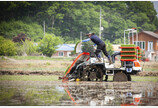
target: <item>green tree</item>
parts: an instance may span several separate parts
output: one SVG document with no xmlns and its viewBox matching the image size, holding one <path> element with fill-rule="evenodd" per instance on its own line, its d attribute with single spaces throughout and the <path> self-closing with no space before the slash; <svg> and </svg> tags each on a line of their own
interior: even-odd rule
<svg viewBox="0 0 158 108">
<path fill-rule="evenodd" d="M 142 29 L 148 31 L 152 31 L 156 30 L 156 26 L 153 24 L 146 23 L 142 25 Z"/>
<path fill-rule="evenodd" d="M 46 34 L 44 38 L 40 41 L 39 46 L 39 51 L 43 53 L 45 55 L 49 57 L 51 57 L 53 53 L 55 53 L 56 48 L 57 50 L 57 45 L 61 44 L 62 42 L 62 38 L 58 37 L 53 34 Z"/>
<path fill-rule="evenodd" d="M 153 3 L 149 1 L 125 1 L 127 2 L 121 1 L 88 1 L 90 2 L 84 1 L 45 1 L 40 2 L 32 1 L 20 1 L 15 2 L 11 1 L 4 1 L 0 3 L 0 15 L 1 13 L 0 20 L 0 35 L 10 39 L 18 34 L 22 32 L 35 41 L 39 41 L 43 36 L 43 21 L 45 21 L 46 33 L 52 33 L 65 39 L 64 41 L 68 41 L 68 43 L 76 42 L 76 40 L 80 38 L 80 32 L 82 31 L 84 34 L 88 32 L 95 32 L 98 36 L 99 32 L 99 27 L 100 7 L 102 10 L 102 26 L 104 29 L 102 33 L 103 40 L 107 39 L 111 42 L 117 39 L 121 39 L 124 30 L 130 28 L 134 27 L 147 30 L 152 30 L 156 28 L 154 26 L 158 27 L 158 20 L 156 16 L 156 12 L 154 8 Z M 152 29 L 148 28 L 151 27 Z"/>
<path fill-rule="evenodd" d="M 0 24 L 1 25 L 0 28 L 0 34 L 4 36 L 6 38 L 12 39 L 14 36 L 17 36 L 17 34 L 22 33 L 26 34 L 27 36 L 28 37 L 36 41 L 40 39 L 42 36 L 43 38 L 43 31 L 41 26 L 36 23 L 27 24 L 22 21 L 18 20 L 20 21 L 17 21 L 13 20 L 8 22 L 5 21 Z"/>
<path fill-rule="evenodd" d="M 87 42 L 83 42 L 82 45 L 82 52 L 85 52 L 94 53 L 94 48 L 93 45 L 95 44 L 90 41 Z"/>
<path fill-rule="evenodd" d="M 144 13 L 139 13 L 137 14 L 133 14 L 135 15 L 131 16 L 131 19 L 130 17 L 131 21 L 135 22 L 137 25 L 137 26 L 141 26 L 145 23 L 148 23 L 150 21 L 146 14 Z"/>
<path fill-rule="evenodd" d="M 129 1 L 131 2 L 126 2 L 128 6 L 128 11 L 133 11 L 135 13 L 145 13 L 149 18 L 152 23 L 154 19 L 154 18 L 156 15 L 157 14 L 155 9 L 154 8 L 153 3 L 150 1 Z"/>
<path fill-rule="evenodd" d="M 153 23 L 156 27 L 157 29 L 158 27 L 158 17 L 156 15 L 153 22 Z"/>
<path fill-rule="evenodd" d="M 125 20 L 122 18 L 120 14 L 116 13 L 115 13 L 111 15 L 111 13 L 108 13 L 104 14 L 105 19 L 109 22 L 108 23 L 109 27 L 105 30 L 102 32 L 102 33 L 104 40 L 107 39 L 111 41 L 111 42 L 115 40 L 116 39 L 121 38 L 123 35 L 124 30 L 127 29 L 127 25 Z"/>
<path fill-rule="evenodd" d="M 0 37 L 0 55 L 9 56 L 17 55 L 16 54 L 16 50 L 17 51 L 15 44 L 15 43 L 10 40 L 6 39 L 1 36 Z"/>
</svg>

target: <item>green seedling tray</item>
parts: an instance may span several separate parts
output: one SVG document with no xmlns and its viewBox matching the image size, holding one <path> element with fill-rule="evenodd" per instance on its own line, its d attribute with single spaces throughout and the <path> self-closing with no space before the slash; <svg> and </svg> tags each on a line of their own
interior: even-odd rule
<svg viewBox="0 0 158 108">
<path fill-rule="evenodd" d="M 136 57 L 132 56 L 128 57 L 122 56 L 121 59 L 136 59 Z"/>
<path fill-rule="evenodd" d="M 132 53 L 134 52 L 130 53 L 123 53 L 125 52 L 121 53 L 121 55 L 136 55 L 138 53 Z"/>
<path fill-rule="evenodd" d="M 123 48 L 122 51 L 135 51 L 137 50 L 133 48 L 131 49 Z"/>
<path fill-rule="evenodd" d="M 121 47 L 135 47 L 135 45 L 133 44 L 130 44 L 126 45 L 121 45 Z"/>
</svg>

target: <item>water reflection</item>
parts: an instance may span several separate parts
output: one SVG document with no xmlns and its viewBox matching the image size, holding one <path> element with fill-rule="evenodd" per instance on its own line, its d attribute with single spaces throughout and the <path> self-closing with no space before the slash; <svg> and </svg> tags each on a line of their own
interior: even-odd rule
<svg viewBox="0 0 158 108">
<path fill-rule="evenodd" d="M 150 105 L 158 105 L 158 89 L 157 84 L 149 83 L 138 83 L 140 84 L 134 83 L 102 83 L 84 84 L 86 83 L 72 84 L 72 86 L 69 82 L 69 85 L 63 86 L 66 90 L 74 103 L 78 105 L 83 105 L 102 106 L 107 106 L 107 105 L 111 106 L 115 105 L 116 106 L 127 106 Z"/>
<path fill-rule="evenodd" d="M 130 82 L 125 83 L 105 82 L 68 82 L 70 83 L 48 82 L 27 81 L 21 82 L 13 81 L 11 82 L 0 82 L 0 105 L 12 105 L 12 106 L 16 105 L 25 106 L 25 105 L 30 106 L 48 105 L 59 106 L 71 105 L 76 106 L 111 106 L 115 105 L 116 106 L 133 106 L 144 105 L 142 106 L 151 105 L 158 105 L 158 83 L 154 83 Z"/>
</svg>

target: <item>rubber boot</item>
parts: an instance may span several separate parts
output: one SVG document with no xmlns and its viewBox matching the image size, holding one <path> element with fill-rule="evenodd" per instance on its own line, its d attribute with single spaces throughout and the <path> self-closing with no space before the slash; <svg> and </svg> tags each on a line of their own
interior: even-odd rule
<svg viewBox="0 0 158 108">
<path fill-rule="evenodd" d="M 97 56 L 98 62 L 103 62 L 100 60 L 102 59 L 98 57 Z"/>
</svg>

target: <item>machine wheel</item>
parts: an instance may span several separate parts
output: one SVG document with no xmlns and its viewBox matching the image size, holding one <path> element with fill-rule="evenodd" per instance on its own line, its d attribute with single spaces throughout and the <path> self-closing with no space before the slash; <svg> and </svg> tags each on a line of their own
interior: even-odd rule
<svg viewBox="0 0 158 108">
<path fill-rule="evenodd" d="M 128 81 L 129 81 L 133 80 L 131 79 L 131 75 L 129 74 L 127 74 Z"/>
<path fill-rule="evenodd" d="M 97 70 L 97 80 L 102 81 L 103 81 L 103 73 L 102 69 L 98 67 Z"/>
<path fill-rule="evenodd" d="M 126 74 L 122 72 L 116 72 L 118 73 L 114 74 L 113 81 L 120 82 L 124 82 L 128 81 L 128 78 Z"/>
<path fill-rule="evenodd" d="M 95 71 L 91 71 L 89 77 L 90 81 L 96 81 L 97 80 L 97 76 Z"/>
<path fill-rule="evenodd" d="M 96 81 L 97 79 L 97 67 L 96 66 L 92 66 L 89 72 L 89 80 L 92 81 Z"/>
<path fill-rule="evenodd" d="M 84 81 L 88 81 L 89 74 L 88 76 L 89 72 L 89 67 L 88 67 L 86 68 L 85 68 L 81 74 L 81 80 Z"/>
</svg>

